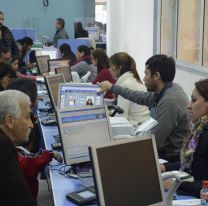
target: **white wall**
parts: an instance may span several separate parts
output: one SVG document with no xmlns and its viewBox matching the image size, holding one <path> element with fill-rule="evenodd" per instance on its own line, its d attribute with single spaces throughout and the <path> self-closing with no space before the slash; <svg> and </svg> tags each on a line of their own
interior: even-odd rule
<svg viewBox="0 0 208 206">
<path fill-rule="evenodd" d="M 141 78 L 143 78 L 144 74 L 144 69 L 145 63 L 148 58 L 153 55 L 153 21 L 154 5 L 154 1 L 152 0 L 108 0 L 107 5 L 108 5 L 107 36 L 107 51 L 109 56 L 117 52 L 125 51 L 131 55 L 136 61 L 137 65 L 137 69 Z"/>
<path fill-rule="evenodd" d="M 115 52 L 124 51 L 130 54 L 135 59 L 137 63 L 137 67 L 140 77 L 143 78 L 144 74 L 144 66 L 146 61 L 149 57 L 153 55 L 153 27 L 154 1 L 152 0 L 108 0 L 108 4 L 107 37 L 107 51 L 109 56 L 115 53 Z M 192 91 L 194 87 L 194 83 L 200 79 L 208 77 L 208 75 L 191 71 L 187 71 L 177 68 L 175 82 L 179 83 L 183 87 L 189 98 L 190 98 Z"/>
<path fill-rule="evenodd" d="M 175 79 L 174 81 L 182 86 L 184 90 L 188 96 L 189 100 L 190 99 L 192 91 L 194 88 L 194 83 L 199 80 L 205 78 L 207 78 L 208 76 L 208 74 L 198 73 L 200 72 L 188 71 L 177 68 L 176 73 Z"/>
</svg>

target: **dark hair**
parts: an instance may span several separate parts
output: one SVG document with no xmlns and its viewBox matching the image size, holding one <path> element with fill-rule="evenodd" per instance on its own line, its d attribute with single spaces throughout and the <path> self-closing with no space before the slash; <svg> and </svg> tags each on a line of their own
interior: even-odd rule
<svg viewBox="0 0 208 206">
<path fill-rule="evenodd" d="M 31 103 L 35 103 L 37 98 L 37 89 L 36 85 L 34 81 L 28 78 L 18 78 L 14 80 L 9 84 L 8 89 L 14 90 L 18 90 L 28 95 L 30 99 Z"/>
<path fill-rule="evenodd" d="M 2 79 L 6 76 L 9 75 L 10 78 L 14 78 L 18 77 L 16 75 L 16 73 L 12 68 L 10 64 L 2 62 L 0 62 L 0 79 Z M 0 91 L 4 90 L 3 89 L 1 85 L 0 86 Z"/>
<path fill-rule="evenodd" d="M 71 52 L 71 48 L 70 45 L 69 45 L 65 43 L 66 44 L 62 44 L 59 48 L 60 52 L 63 54 L 63 58 L 71 60 L 71 62 L 75 62 L 76 61 L 76 57 L 72 51 Z"/>
<path fill-rule="evenodd" d="M 10 50 L 10 49 L 6 47 L 2 47 L 0 50 L 0 57 L 2 57 L 3 52 L 5 54 L 11 51 Z"/>
<path fill-rule="evenodd" d="M 77 48 L 77 49 L 81 54 L 83 51 L 84 55 L 85 56 L 90 56 L 91 54 L 91 52 L 90 48 L 86 47 L 88 46 L 82 45 Z M 91 59 L 87 58 L 83 61 L 86 61 L 88 65 L 89 64 L 92 64 Z"/>
<path fill-rule="evenodd" d="M 18 60 L 18 57 L 14 56 L 13 55 L 11 62 L 9 63 L 12 63 L 17 60 Z"/>
<path fill-rule="evenodd" d="M 174 79 L 176 70 L 175 69 L 175 63 L 174 59 L 163 54 L 159 54 L 151 57 L 147 60 L 145 64 L 147 69 L 149 69 L 151 73 L 151 75 L 153 75 L 157 72 L 159 72 L 162 80 L 164 82 L 172 82 Z"/>
<path fill-rule="evenodd" d="M 21 44 L 26 44 L 27 46 L 32 45 L 33 45 L 33 40 L 29 37 L 25 36 L 27 37 L 24 37 L 24 38 L 20 40 Z"/>
<path fill-rule="evenodd" d="M 57 18 L 56 21 L 58 21 L 58 22 L 61 26 L 61 28 L 64 28 L 65 24 L 65 20 L 62 18 Z"/>
<path fill-rule="evenodd" d="M 84 30 L 83 26 L 81 22 L 75 22 L 74 25 L 74 32 L 75 38 L 89 37 L 88 31 Z"/>
<path fill-rule="evenodd" d="M 1 15 L 5 15 L 4 14 L 1 10 L 0 13 Z"/>
<path fill-rule="evenodd" d="M 83 26 L 81 22 L 77 22 L 76 24 L 77 30 L 77 32 L 83 31 Z"/>
<path fill-rule="evenodd" d="M 207 78 L 196 82 L 195 81 L 195 86 L 198 93 L 207 101 L 208 101 L 208 80 Z"/>
<path fill-rule="evenodd" d="M 116 68 L 116 69 L 120 70 L 120 75 L 121 75 L 129 71 L 132 73 L 133 73 L 134 79 L 135 77 L 138 81 L 138 82 L 142 83 L 142 82 L 137 71 L 136 66 L 135 60 L 129 55 L 127 53 L 123 52 L 119 52 L 117 53 L 116 53 L 110 57 L 110 64 L 115 66 Z"/>
<path fill-rule="evenodd" d="M 90 47 L 89 49 L 87 46 L 83 45 L 80 46 L 76 49 L 80 52 L 84 52 L 84 55 L 88 56 L 91 55 Z"/>
<path fill-rule="evenodd" d="M 97 49 L 93 51 L 92 50 L 92 55 L 97 61 L 97 68 L 98 74 L 102 69 L 106 68 L 109 68 L 110 67 L 109 63 L 109 59 L 107 55 L 105 50 L 100 48 Z"/>
</svg>

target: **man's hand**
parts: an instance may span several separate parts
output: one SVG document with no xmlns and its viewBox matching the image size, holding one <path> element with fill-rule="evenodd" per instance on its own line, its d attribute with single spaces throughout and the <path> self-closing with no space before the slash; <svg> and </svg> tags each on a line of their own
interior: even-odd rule
<svg viewBox="0 0 208 206">
<path fill-rule="evenodd" d="M 101 93 L 109 90 L 112 88 L 113 84 L 108 81 L 102 81 L 104 82 L 100 82 L 96 83 L 100 86 L 100 90 L 97 92 Z"/>
<path fill-rule="evenodd" d="M 174 185 L 174 180 L 172 179 L 167 179 L 169 180 L 164 180 L 163 182 L 164 190 L 168 191 L 171 187 L 172 189 L 173 183 Z"/>
<path fill-rule="evenodd" d="M 60 153 L 53 151 L 53 158 L 57 161 L 61 163 L 63 162 L 63 159 L 61 155 L 60 154 Z"/>
<path fill-rule="evenodd" d="M 161 173 L 167 172 L 166 171 L 166 169 L 164 165 L 162 163 L 160 166 Z"/>
</svg>

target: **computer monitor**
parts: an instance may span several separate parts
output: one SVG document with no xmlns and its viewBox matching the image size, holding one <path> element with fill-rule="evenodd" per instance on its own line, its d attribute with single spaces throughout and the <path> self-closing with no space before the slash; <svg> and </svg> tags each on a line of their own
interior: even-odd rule
<svg viewBox="0 0 208 206">
<path fill-rule="evenodd" d="M 87 30 L 89 35 L 89 38 L 91 38 L 95 40 L 96 41 L 100 40 L 99 39 L 99 28 L 97 27 L 85 27 L 85 30 Z"/>
<path fill-rule="evenodd" d="M 49 60 L 48 63 L 50 72 L 54 72 L 55 74 L 55 68 L 64 67 L 65 66 L 69 66 L 69 60 L 63 59 L 51 59 L 53 60 Z"/>
<path fill-rule="evenodd" d="M 63 74 L 55 74 L 57 75 L 46 76 L 45 79 L 46 85 L 49 95 L 53 109 L 56 109 L 57 108 L 58 98 L 58 93 L 59 85 L 60 83 L 64 83 L 65 81 Z"/>
<path fill-rule="evenodd" d="M 93 163 L 94 175 L 99 204 L 101 206 L 109 206 L 116 205 L 123 206 L 132 205 L 145 206 L 149 205 L 160 206 L 167 205 L 163 193 L 163 189 L 157 152 L 154 136 L 150 135 L 144 138 L 140 137 L 129 140 L 115 141 L 89 147 L 90 155 Z"/>
<path fill-rule="evenodd" d="M 70 66 L 65 66 L 63 67 L 55 68 L 55 73 L 58 74 L 63 74 L 66 82 L 71 82 L 72 81 L 72 77 L 71 70 Z"/>
<path fill-rule="evenodd" d="M 40 56 L 36 56 L 36 59 L 38 71 L 41 76 L 43 73 L 49 72 L 48 60 L 50 60 L 50 56 L 48 55 L 44 55 Z"/>
<path fill-rule="evenodd" d="M 109 125 L 109 122 L 105 107 L 100 108 L 95 108 L 84 110 L 86 109 L 80 110 L 71 110 L 73 111 L 67 110 L 57 110 L 58 124 L 63 150 L 65 164 L 68 164 L 74 166 L 78 164 L 85 163 L 90 161 L 88 147 L 92 144 L 107 142 L 111 140 L 111 133 Z"/>
<path fill-rule="evenodd" d="M 50 59 L 57 59 L 58 57 L 58 52 L 56 48 L 52 48 L 54 49 L 36 49 L 35 51 L 35 55 L 38 56 L 49 55 L 50 57 Z"/>
<path fill-rule="evenodd" d="M 97 93 L 98 89 L 99 91 L 99 86 L 97 85 L 86 83 L 70 83 L 66 84 L 60 84 L 59 89 L 58 104 L 58 108 L 62 110 L 63 109 L 67 109 L 72 110 L 81 109 L 98 108 L 103 107 L 103 94 L 101 93 Z"/>
</svg>

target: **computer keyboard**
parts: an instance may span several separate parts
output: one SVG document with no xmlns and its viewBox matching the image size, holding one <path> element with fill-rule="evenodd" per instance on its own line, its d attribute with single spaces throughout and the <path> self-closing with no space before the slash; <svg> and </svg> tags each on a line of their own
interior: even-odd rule
<svg viewBox="0 0 208 206">
<path fill-rule="evenodd" d="M 174 200 L 173 202 L 173 206 L 201 206 L 201 200 L 199 199 L 190 199 L 188 200 Z"/>
</svg>

